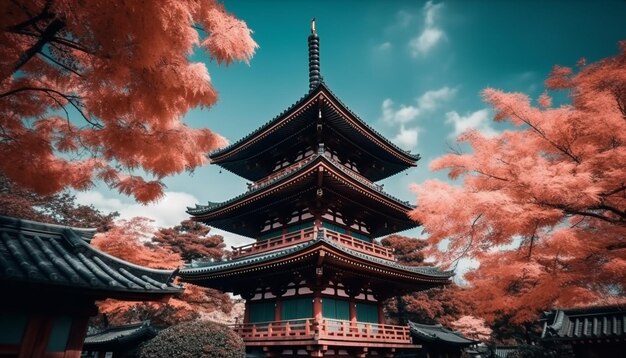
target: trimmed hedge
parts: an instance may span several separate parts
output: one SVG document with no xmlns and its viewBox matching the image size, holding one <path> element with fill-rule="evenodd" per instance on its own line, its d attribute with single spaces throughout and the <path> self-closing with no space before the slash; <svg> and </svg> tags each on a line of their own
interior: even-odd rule
<svg viewBox="0 0 626 358">
<path fill-rule="evenodd" d="M 172 358 L 176 357 L 185 358 L 207 357 L 224 358 L 241 358 L 245 357 L 245 348 L 243 340 L 233 331 L 225 325 L 210 321 L 204 320 L 196 320 L 172 326 L 162 331 L 154 338 L 141 347 L 140 352 L 140 358 Z"/>
</svg>

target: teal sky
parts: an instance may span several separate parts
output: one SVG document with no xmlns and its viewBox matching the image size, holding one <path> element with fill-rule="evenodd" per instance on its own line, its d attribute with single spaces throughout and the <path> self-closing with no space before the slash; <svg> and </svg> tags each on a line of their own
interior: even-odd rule
<svg viewBox="0 0 626 358">
<path fill-rule="evenodd" d="M 475 128 L 489 135 L 502 130 L 502 126 L 493 124 L 489 110 L 480 97 L 481 90 L 490 87 L 512 92 L 523 92 L 535 99 L 544 91 L 543 81 L 555 64 L 573 66 L 584 56 L 589 62 L 616 54 L 618 41 L 626 38 L 626 1 L 346 1 L 319 1 L 225 1 L 225 8 L 247 23 L 260 47 L 249 65 L 239 63 L 226 67 L 217 65 L 202 54 L 193 55 L 192 60 L 206 62 L 214 84 L 220 95 L 219 101 L 213 108 L 192 110 L 184 119 L 192 127 L 208 127 L 234 142 L 271 119 L 296 101 L 308 91 L 307 37 L 310 31 L 310 19 L 315 16 L 320 40 L 321 71 L 327 85 L 361 118 L 401 147 L 421 154 L 422 158 L 417 167 L 384 181 L 386 191 L 404 200 L 416 201 L 408 187 L 409 183 L 419 183 L 429 178 L 445 179 L 445 173 L 431 173 L 427 166 L 431 160 L 447 152 L 458 131 Z M 245 191 L 245 181 L 216 166 L 207 166 L 166 180 L 168 197 L 157 205 L 143 207 L 99 185 L 95 191 L 78 194 L 80 202 L 91 203 L 105 210 L 119 210 L 124 216 L 141 215 L 154 218 L 159 225 L 171 225 L 185 217 L 184 207 L 199 202 L 226 200 Z M 243 242 L 224 234 L 231 245 Z"/>
</svg>

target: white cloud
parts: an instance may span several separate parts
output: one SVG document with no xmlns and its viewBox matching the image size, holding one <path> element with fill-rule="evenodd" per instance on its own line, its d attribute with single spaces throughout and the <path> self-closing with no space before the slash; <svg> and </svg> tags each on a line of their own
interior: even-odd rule
<svg viewBox="0 0 626 358">
<path fill-rule="evenodd" d="M 400 147 L 406 150 L 412 150 L 416 148 L 418 142 L 418 138 L 421 128 L 417 126 L 409 127 L 406 125 L 424 113 L 431 112 L 438 108 L 441 103 L 453 98 L 457 90 L 446 86 L 436 90 L 427 91 L 415 100 L 416 105 L 406 105 L 394 106 L 394 102 L 390 99 L 385 99 L 381 105 L 382 113 L 381 119 L 387 124 L 391 126 L 398 126 L 398 132 L 392 141 Z"/>
<path fill-rule="evenodd" d="M 182 192 L 166 192 L 164 198 L 156 203 L 145 205 L 133 202 L 123 202 L 119 199 L 111 198 L 107 198 L 101 193 L 97 191 L 77 192 L 76 194 L 77 202 L 85 205 L 92 205 L 96 208 L 106 213 L 115 211 L 120 212 L 120 219 L 128 219 L 138 216 L 145 217 L 154 220 L 155 229 L 162 227 L 171 227 L 190 217 L 185 211 L 188 206 L 192 207 L 199 202 L 197 198 L 190 194 Z M 253 241 L 249 238 L 212 228 L 211 233 L 223 236 L 226 244 L 230 246 L 237 246 L 247 244 Z"/>
<path fill-rule="evenodd" d="M 445 32 L 436 26 L 436 22 L 438 14 L 443 7 L 443 3 L 433 4 L 432 1 L 428 1 L 424 6 L 423 10 L 424 14 L 424 29 L 420 34 L 409 41 L 409 47 L 413 57 L 417 57 L 421 55 L 425 55 L 436 45 L 442 40 L 445 39 Z"/>
<path fill-rule="evenodd" d="M 407 106 L 401 105 L 399 109 L 394 110 L 394 102 L 390 99 L 385 99 L 382 104 L 382 120 L 389 124 L 403 124 L 412 121 L 420 112 L 418 108 L 414 106 Z"/>
<path fill-rule="evenodd" d="M 413 128 L 407 128 L 401 124 L 400 131 L 392 140 L 396 145 L 405 150 L 412 150 L 416 148 L 418 141 L 418 136 L 421 129 L 417 127 Z"/>
<path fill-rule="evenodd" d="M 447 101 L 454 97 L 456 93 L 457 89 L 455 88 L 450 88 L 446 86 L 441 88 L 442 89 L 428 91 L 423 94 L 418 100 L 418 105 L 421 111 L 431 111 L 437 108 L 441 102 Z"/>
<path fill-rule="evenodd" d="M 482 109 L 464 116 L 459 115 L 456 111 L 446 112 L 446 123 L 450 123 L 454 125 L 454 131 L 450 135 L 451 137 L 455 137 L 471 129 L 478 131 L 484 135 L 489 137 L 497 135 L 499 133 L 491 126 L 490 113 L 488 109 Z"/>
<path fill-rule="evenodd" d="M 387 41 L 377 46 L 377 50 L 382 52 L 387 51 L 391 49 L 392 45 L 391 43 Z"/>
</svg>

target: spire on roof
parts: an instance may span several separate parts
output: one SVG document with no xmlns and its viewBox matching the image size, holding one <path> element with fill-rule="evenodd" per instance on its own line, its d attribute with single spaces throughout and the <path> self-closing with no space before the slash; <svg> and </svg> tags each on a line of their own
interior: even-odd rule
<svg viewBox="0 0 626 358">
<path fill-rule="evenodd" d="M 319 51 L 319 38 L 316 31 L 315 18 L 313 18 L 311 22 L 311 33 L 308 39 L 309 61 L 309 75 L 310 91 L 317 87 L 321 80 L 320 70 Z"/>
</svg>

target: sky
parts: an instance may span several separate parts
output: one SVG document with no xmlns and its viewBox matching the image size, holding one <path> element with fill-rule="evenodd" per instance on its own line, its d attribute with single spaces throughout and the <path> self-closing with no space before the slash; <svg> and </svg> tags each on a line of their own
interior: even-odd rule
<svg viewBox="0 0 626 358">
<path fill-rule="evenodd" d="M 228 1 L 224 3 L 227 10 L 247 23 L 260 47 L 249 64 L 237 63 L 226 67 L 218 65 L 200 51 L 191 56 L 192 61 L 206 63 L 220 99 L 214 107 L 191 110 L 183 121 L 193 127 L 208 128 L 224 136 L 232 143 L 269 121 L 308 92 L 308 65 L 307 38 L 310 32 L 310 20 L 315 16 L 320 43 L 321 72 L 326 84 L 359 117 L 402 148 L 422 155 L 418 166 L 383 181 L 386 191 L 402 200 L 417 201 L 409 186 L 430 179 L 446 180 L 446 172 L 431 172 L 428 167 L 430 162 L 456 146 L 455 136 L 467 129 L 476 129 L 487 135 L 496 135 L 508 126 L 493 123 L 491 110 L 481 99 L 481 90 L 491 87 L 509 92 L 523 92 L 535 100 L 544 90 L 543 82 L 554 64 L 573 66 L 583 57 L 589 62 L 617 54 L 619 40 L 626 40 L 626 1 L 325 1 Z M 142 216 L 152 218 L 157 226 L 172 226 L 186 218 L 185 207 L 200 203 L 225 201 L 246 191 L 246 181 L 214 165 L 210 165 L 165 180 L 167 196 L 157 204 L 144 206 L 101 185 L 90 191 L 77 193 L 78 202 L 93 205 L 104 211 L 119 211 L 123 217 Z M 241 245 L 251 240 L 216 230 L 224 236 L 228 245 Z M 420 236 L 419 228 L 403 234 Z"/>
</svg>

